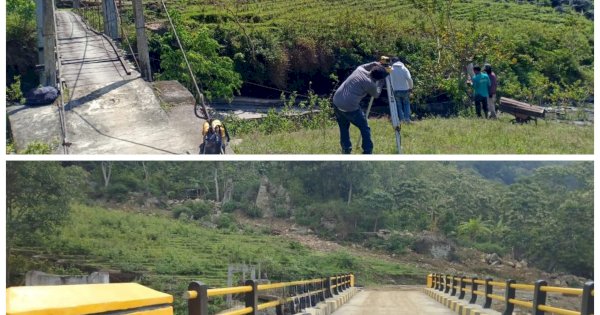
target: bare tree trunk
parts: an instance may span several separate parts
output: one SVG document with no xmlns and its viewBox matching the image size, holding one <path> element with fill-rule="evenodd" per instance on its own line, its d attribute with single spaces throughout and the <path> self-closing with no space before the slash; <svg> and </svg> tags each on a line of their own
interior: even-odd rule
<svg viewBox="0 0 600 315">
<path fill-rule="evenodd" d="M 114 162 L 108 161 L 102 161 L 101 164 L 102 172 L 104 180 L 104 187 L 107 188 L 109 184 L 112 170 L 112 163 Z"/>
<path fill-rule="evenodd" d="M 149 178 L 149 174 L 144 161 L 141 162 L 143 168 L 144 174 L 144 180 L 145 192 L 143 192 L 147 195 L 149 192 L 149 184 L 148 182 Z"/>
<path fill-rule="evenodd" d="M 226 181 L 224 189 L 224 194 L 222 200 L 223 203 L 229 202 L 232 200 L 233 190 L 234 188 L 233 181 L 231 178 L 227 178 Z"/>
<path fill-rule="evenodd" d="M 219 188 L 218 179 L 218 172 L 217 168 L 214 169 L 214 173 L 215 191 L 216 201 L 219 202 L 220 200 Z"/>
<path fill-rule="evenodd" d="M 375 219 L 374 227 L 373 232 L 375 233 L 377 232 L 377 228 L 379 219 L 379 217 L 378 215 Z"/>
<path fill-rule="evenodd" d="M 347 205 L 350 205 L 352 197 L 353 187 L 353 185 L 351 181 L 350 182 L 350 186 L 348 192 L 348 193 Z"/>
</svg>

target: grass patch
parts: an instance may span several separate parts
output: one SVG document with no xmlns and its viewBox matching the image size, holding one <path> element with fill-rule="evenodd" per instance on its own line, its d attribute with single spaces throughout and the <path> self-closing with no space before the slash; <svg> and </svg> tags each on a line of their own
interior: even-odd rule
<svg viewBox="0 0 600 315">
<path fill-rule="evenodd" d="M 593 154 L 593 126 L 580 126 L 552 121 L 539 121 L 537 125 L 533 123 L 521 125 L 511 123 L 509 116 L 504 115 L 499 120 L 486 120 L 474 118 L 427 118 L 402 127 L 402 146 L 403 154 Z M 254 133 L 238 135 L 242 139 L 241 143 L 232 146 L 234 151 L 239 154 L 340 154 L 339 133 L 337 126 L 318 130 L 303 130 L 292 132 L 268 134 Z M 396 154 L 395 133 L 388 119 L 370 119 L 375 154 Z M 359 135 L 358 129 L 351 126 L 351 138 L 354 148 L 353 153 L 358 154 L 363 151 L 356 146 Z"/>
</svg>

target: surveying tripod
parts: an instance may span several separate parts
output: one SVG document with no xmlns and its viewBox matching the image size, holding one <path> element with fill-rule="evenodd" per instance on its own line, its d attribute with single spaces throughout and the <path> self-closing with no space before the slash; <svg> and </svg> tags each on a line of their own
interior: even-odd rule
<svg viewBox="0 0 600 315">
<path fill-rule="evenodd" d="M 398 113 L 396 100 L 393 93 L 390 75 L 385 78 L 389 106 L 392 123 L 392 125 L 395 131 L 396 144 L 398 150 L 398 154 L 402 154 L 401 141 L 401 125 Z M 369 103 L 366 114 L 366 118 L 367 120 L 375 97 L 371 97 Z"/>
</svg>

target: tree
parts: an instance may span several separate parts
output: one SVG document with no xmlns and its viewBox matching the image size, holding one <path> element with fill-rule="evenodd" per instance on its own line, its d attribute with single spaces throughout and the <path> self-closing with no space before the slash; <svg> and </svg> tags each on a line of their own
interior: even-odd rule
<svg viewBox="0 0 600 315">
<path fill-rule="evenodd" d="M 21 162 L 15 162 L 9 161 L 7 165 L 6 177 L 7 183 L 7 211 L 6 216 L 7 230 L 7 257 L 9 257 L 11 247 L 18 243 L 27 244 L 35 244 L 40 237 L 55 231 L 68 220 L 71 201 L 80 196 L 85 186 L 83 170 L 78 166 L 64 167 L 57 162 L 37 162 L 33 161 Z M 9 274 L 7 265 L 7 276 Z"/>
<path fill-rule="evenodd" d="M 12 242 L 15 238 L 26 239 L 36 233 L 49 233 L 59 226 L 68 218 L 69 204 L 73 199 L 81 195 L 81 189 L 85 186 L 83 181 L 84 177 L 82 170 L 78 167 L 63 168 L 58 162 L 7 162 L 7 239 Z"/>
<path fill-rule="evenodd" d="M 230 58 L 219 55 L 220 46 L 217 41 L 213 39 L 210 30 L 205 27 L 196 28 L 192 32 L 183 27 L 178 13 L 174 12 L 172 16 L 174 24 L 195 77 L 202 79 L 198 83 L 202 91 L 209 100 L 216 98 L 223 98 L 231 100 L 242 84 L 241 76 L 235 71 L 233 62 Z M 157 76 L 161 80 L 181 80 L 190 90 L 194 91 L 193 82 L 183 58 L 181 50 L 172 48 L 172 44 L 176 42 L 174 34 L 170 29 L 160 40 L 161 67 L 163 72 Z"/>
<path fill-rule="evenodd" d="M 461 236 L 466 237 L 469 241 L 474 242 L 480 240 L 485 237 L 491 234 L 491 230 L 484 221 L 480 218 L 473 218 L 466 222 L 461 223 L 458 228 L 458 234 Z"/>
</svg>

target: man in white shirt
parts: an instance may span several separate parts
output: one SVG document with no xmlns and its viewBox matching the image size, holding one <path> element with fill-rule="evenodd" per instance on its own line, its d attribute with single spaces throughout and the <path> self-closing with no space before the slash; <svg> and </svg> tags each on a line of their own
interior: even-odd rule
<svg viewBox="0 0 600 315">
<path fill-rule="evenodd" d="M 413 87 L 413 81 L 410 72 L 399 58 L 393 58 L 392 71 L 390 75 L 393 92 L 396 101 L 399 118 L 400 120 L 409 123 L 411 115 L 409 97 Z"/>
</svg>

